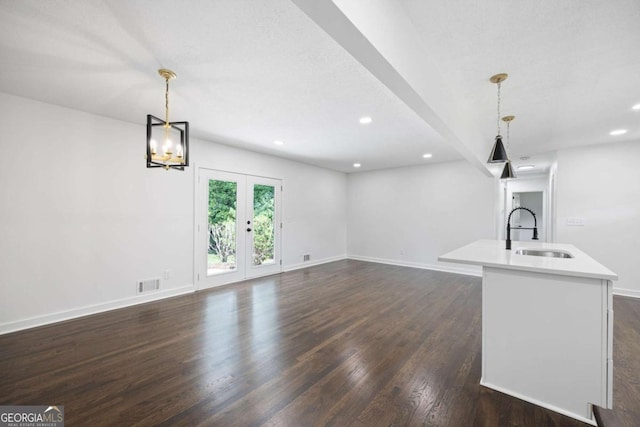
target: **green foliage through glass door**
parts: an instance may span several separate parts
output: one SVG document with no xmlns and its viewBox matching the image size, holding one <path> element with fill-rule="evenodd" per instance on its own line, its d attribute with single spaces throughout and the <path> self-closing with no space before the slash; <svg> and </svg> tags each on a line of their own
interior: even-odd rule
<svg viewBox="0 0 640 427">
<path fill-rule="evenodd" d="M 209 180 L 208 217 L 208 226 L 209 236 L 208 251 L 207 274 L 211 275 L 234 269 L 236 268 L 236 213 L 237 183 L 231 181 Z"/>
<path fill-rule="evenodd" d="M 253 261 L 254 265 L 260 265 L 274 263 L 274 242 L 275 226 L 274 221 L 275 199 L 275 187 L 267 185 L 255 184 L 253 191 Z"/>
</svg>

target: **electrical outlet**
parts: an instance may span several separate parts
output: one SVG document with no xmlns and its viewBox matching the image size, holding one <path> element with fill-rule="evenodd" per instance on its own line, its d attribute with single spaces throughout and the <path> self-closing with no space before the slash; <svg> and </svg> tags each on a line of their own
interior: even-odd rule
<svg viewBox="0 0 640 427">
<path fill-rule="evenodd" d="M 585 218 L 577 217 L 567 217 L 567 226 L 585 226 L 586 222 Z"/>
<path fill-rule="evenodd" d="M 307 254 L 303 255 L 303 261 L 309 261 L 310 259 L 310 254 Z"/>
<path fill-rule="evenodd" d="M 164 280 L 169 280 L 171 275 L 171 271 L 169 270 L 165 270 L 164 273 Z"/>
</svg>

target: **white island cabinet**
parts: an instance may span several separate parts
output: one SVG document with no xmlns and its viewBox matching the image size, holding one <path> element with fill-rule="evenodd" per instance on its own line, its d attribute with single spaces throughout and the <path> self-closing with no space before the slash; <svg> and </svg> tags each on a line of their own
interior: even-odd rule
<svg viewBox="0 0 640 427">
<path fill-rule="evenodd" d="M 612 280 L 617 280 L 617 275 L 572 245 L 529 242 L 513 242 L 511 250 L 506 250 L 504 241 L 480 240 L 439 257 L 442 261 L 483 266 L 482 295 L 482 385 L 588 423 L 595 425 L 591 405 L 612 408 L 613 337 Z M 570 254 L 573 258 L 559 258 L 517 254 L 518 249 L 530 248 L 557 251 Z"/>
</svg>

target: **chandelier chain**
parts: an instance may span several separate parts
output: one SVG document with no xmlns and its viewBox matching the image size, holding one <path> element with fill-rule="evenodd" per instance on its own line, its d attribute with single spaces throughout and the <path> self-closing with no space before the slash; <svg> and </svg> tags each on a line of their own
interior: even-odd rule
<svg viewBox="0 0 640 427">
<path fill-rule="evenodd" d="M 166 83 L 165 96 L 165 127 L 169 128 L 169 78 L 165 78 Z"/>
</svg>

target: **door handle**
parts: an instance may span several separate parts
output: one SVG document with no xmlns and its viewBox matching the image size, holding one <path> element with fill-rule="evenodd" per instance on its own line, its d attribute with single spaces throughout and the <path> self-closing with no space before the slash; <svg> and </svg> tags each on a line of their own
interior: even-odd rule
<svg viewBox="0 0 640 427">
<path fill-rule="evenodd" d="M 247 228 L 246 230 L 247 232 L 251 232 L 253 230 L 251 228 Z"/>
</svg>

